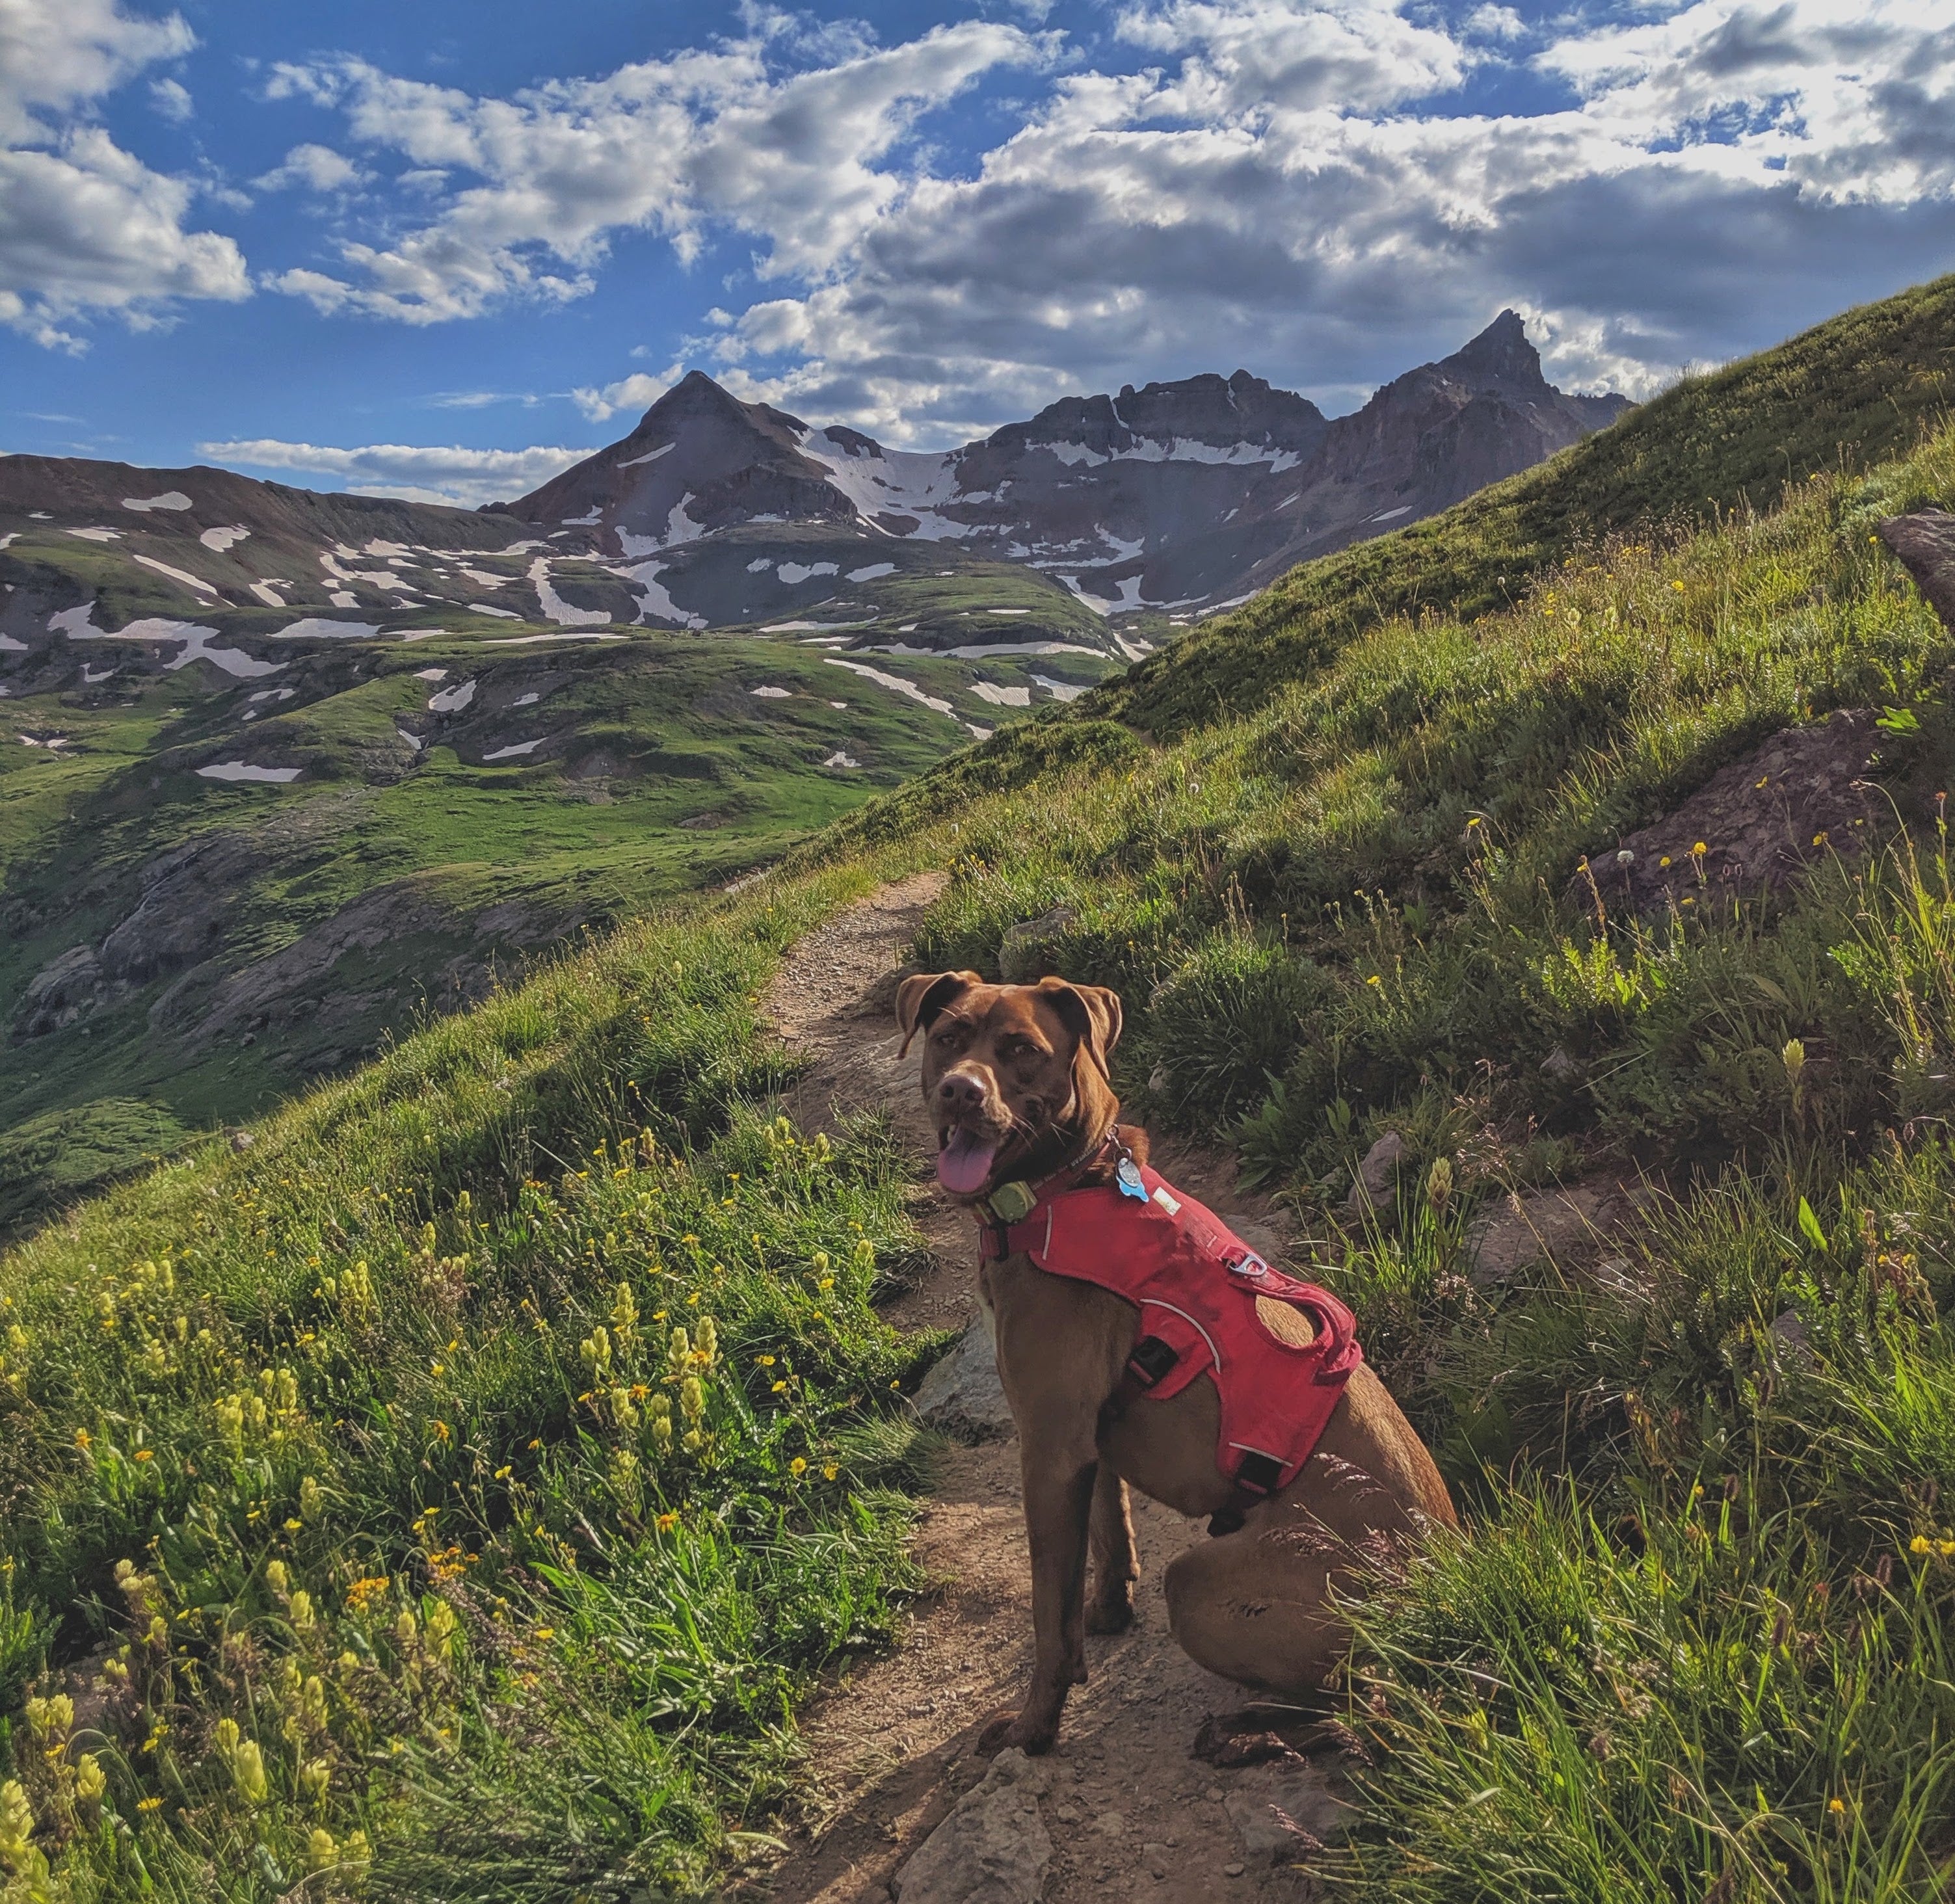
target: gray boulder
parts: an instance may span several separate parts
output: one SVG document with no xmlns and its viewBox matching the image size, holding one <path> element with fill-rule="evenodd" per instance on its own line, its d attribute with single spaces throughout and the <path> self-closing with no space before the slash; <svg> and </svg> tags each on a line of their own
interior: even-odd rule
<svg viewBox="0 0 1955 1904">
<path fill-rule="evenodd" d="M 1009 1437 L 1014 1431 L 1014 1422 L 1001 1387 L 991 1336 L 981 1317 L 974 1320 L 951 1350 L 930 1370 L 914 1399 L 919 1416 L 926 1424 L 960 1440 L 979 1443 Z"/>
<path fill-rule="evenodd" d="M 1037 1762 L 1012 1748 L 1000 1753 L 982 1781 L 962 1799 L 896 1874 L 891 1887 L 900 1904 L 1037 1904 L 1053 1848 L 1039 1810 L 1038 1799 L 1049 1787 L 1050 1774 Z"/>
<path fill-rule="evenodd" d="M 1245 1770 L 1225 1800 L 1225 1809 L 1236 1829 L 1248 1862 L 1267 1865 L 1302 1856 L 1317 1846 L 1336 1840 L 1345 1832 L 1350 1809 L 1333 1795 L 1324 1774 L 1306 1763 L 1290 1761 Z"/>
</svg>

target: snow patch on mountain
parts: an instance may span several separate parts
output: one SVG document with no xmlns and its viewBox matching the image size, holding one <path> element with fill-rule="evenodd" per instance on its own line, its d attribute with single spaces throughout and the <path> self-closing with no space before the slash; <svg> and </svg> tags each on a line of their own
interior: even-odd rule
<svg viewBox="0 0 1955 1904">
<path fill-rule="evenodd" d="M 655 561 L 638 564 L 618 571 L 636 584 L 639 590 L 639 611 L 636 620 L 642 625 L 650 618 L 672 622 L 691 629 L 702 629 L 708 625 L 706 618 L 678 606 L 666 587 L 658 578 L 672 565 Z"/>
<path fill-rule="evenodd" d="M 528 579 L 536 590 L 541 612 L 546 618 L 563 627 L 577 627 L 606 625 L 612 618 L 606 610 L 580 609 L 559 596 L 549 581 L 549 559 L 540 555 L 535 558 L 528 572 Z"/>
<path fill-rule="evenodd" d="M 238 761 L 209 764 L 195 769 L 200 777 L 228 782 L 253 782 L 287 784 L 298 779 L 302 769 L 298 767 L 269 767 Z"/>
</svg>

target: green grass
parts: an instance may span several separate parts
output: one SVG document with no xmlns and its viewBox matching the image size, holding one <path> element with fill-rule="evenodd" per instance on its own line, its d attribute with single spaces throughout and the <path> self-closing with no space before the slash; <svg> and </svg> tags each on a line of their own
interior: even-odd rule
<svg viewBox="0 0 1955 1904">
<path fill-rule="evenodd" d="M 1955 276 L 1832 319 L 1774 350 L 1679 384 L 1544 465 L 1483 491 L 1437 517 L 1302 566 L 1235 614 L 1213 620 L 1094 697 L 1097 710 L 1164 738 L 1220 719 L 1239 718 L 1309 672 L 1352 634 L 1392 617 L 1474 617 L 1522 597 L 1539 576 L 1614 533 L 1698 524 L 1773 504 L 1783 486 L 1814 474 L 1867 469 L 1906 451 L 1955 403 Z"/>
<path fill-rule="evenodd" d="M 330 642 L 295 653 L 279 675 L 238 682 L 201 668 L 144 675 L 109 644 L 83 650 L 91 662 L 124 668 L 114 683 L 8 700 L 8 720 L 71 736 L 70 758 L 17 746 L 0 755 L 0 1025 L 12 1022 L 33 976 L 74 946 L 96 943 L 139 904 L 145 870 L 172 849 L 219 836 L 250 844 L 250 861 L 202 902 L 214 931 L 207 949 L 116 994 L 73 1025 L 19 1043 L 0 1083 L 0 1131 L 21 1133 L 6 1150 L 0 1235 L 120 1175 L 157 1150 L 150 1127 L 194 1130 L 259 1114 L 319 1075 L 344 1068 L 427 1011 L 451 1009 L 477 990 L 490 961 L 506 973 L 576 928 L 600 930 L 675 895 L 722 883 L 766 861 L 970 738 L 970 728 L 1022 717 L 975 691 L 980 681 L 1028 695 L 1032 671 L 1086 684 L 1107 671 L 1097 657 L 1006 658 L 993 662 L 876 655 L 871 664 L 955 707 L 955 719 L 845 669 L 789 639 L 641 634 L 629 642 L 511 647 L 494 632 L 398 644 Z M 267 1025 L 199 1028 L 224 982 L 386 889 L 398 917 L 367 920 L 357 949 L 316 970 Z M 534 692 L 533 706 L 471 713 L 417 756 L 399 730 L 425 721 L 430 667 L 477 683 L 482 710 Z M 214 785 L 193 770 L 212 757 L 304 766 L 306 777 L 289 787 Z M 536 759 L 484 760 L 499 746 L 543 735 L 550 745 Z M 297 691 L 291 700 L 252 703 L 266 682 Z"/>
<path fill-rule="evenodd" d="M 892 1396 L 918 1358 L 874 1317 L 870 1297 L 918 1259 L 888 1138 L 874 1125 L 810 1143 L 762 1106 L 785 1072 L 756 1037 L 752 990 L 779 948 L 862 884 L 858 874 L 679 925 L 634 927 L 282 1113 L 243 1155 L 208 1148 L 99 1203 L 11 1258 L 0 1301 L 0 1698 L 35 1831 L 0 1852 L 29 1896 L 52 1868 L 61 1897 L 261 1898 L 316 1872 L 306 1894 L 528 1898 L 699 1894 L 784 1789 L 795 1695 L 836 1652 L 881 1640 L 908 1575 L 901 1548 L 915 1443 Z M 106 1708 L 65 1756 L 72 1712 L 20 1698 L 48 1656 L 89 1659 Z"/>
<path fill-rule="evenodd" d="M 0 1797 L 0 1859 L 65 1900 L 162 1895 L 279 1895 L 316 1855 L 315 1892 L 473 1899 L 710 1893 L 775 1821 L 792 1780 L 794 1706 L 824 1661 L 887 1636 L 917 1455 L 888 1400 L 933 1347 L 886 1331 L 871 1299 L 917 1253 L 887 1138 L 864 1126 L 824 1156 L 773 1116 L 782 1062 L 757 1034 L 753 1000 L 782 949 L 835 906 L 902 870 L 947 867 L 918 956 L 994 971 L 1007 930 L 1050 916 L 1034 958 L 1122 991 L 1130 1026 L 1116 1069 L 1130 1113 L 1225 1144 L 1299 1215 L 1460 1503 L 1462 1531 L 1378 1559 L 1341 1689 L 1362 1802 L 1349 1843 L 1299 1855 L 1336 1895 L 1432 1900 L 1897 1900 L 1940 1894 L 1955 1853 L 1949 1622 L 1955 1612 L 1955 877 L 1941 822 L 1955 757 L 1954 643 L 1872 534 L 1884 514 L 1955 496 L 1955 429 L 1873 413 L 1938 366 L 1944 285 L 1677 392 L 1635 485 L 1611 502 L 1570 458 L 1538 479 L 1588 498 L 1581 533 L 1507 571 L 1512 600 L 1419 595 L 1422 546 L 1470 555 L 1477 504 L 1368 555 L 1413 593 L 1358 605 L 1344 556 L 1303 572 L 1242 626 L 1241 701 L 1210 696 L 1223 638 L 1204 634 L 1143 672 L 1136 697 L 1035 718 L 852 812 L 734 898 L 685 902 L 584 949 L 281 1112 L 243 1152 L 206 1146 L 79 1210 L 5 1260 L 0 1684 L 19 1792 Z M 1846 706 L 1890 710 L 1875 774 L 1887 816 L 1777 894 L 1725 907 L 1707 889 L 1647 920 L 1597 908 L 1579 869 L 1772 734 Z M 1662 1187 L 1654 1222 L 1599 1274 L 1550 1263 L 1492 1288 L 1465 1276 L 1474 1222 L 1500 1198 L 1597 1169 L 1646 1169 Z M 1867 463 L 1748 474 L 1795 401 Z M 1357 1229 L 1340 1214 L 1352 1164 L 1388 1129 L 1408 1150 L 1396 1204 Z M 710 1312 L 715 1356 L 691 1404 L 660 1330 Z M 112 1694 L 96 1738 L 45 1703 L 78 1661 Z M 1704 469 L 1730 507 L 1708 522 L 1635 521 L 1644 500 L 1686 511 Z M 652 1404 L 663 1393 L 700 1436 L 666 1447 Z"/>
</svg>

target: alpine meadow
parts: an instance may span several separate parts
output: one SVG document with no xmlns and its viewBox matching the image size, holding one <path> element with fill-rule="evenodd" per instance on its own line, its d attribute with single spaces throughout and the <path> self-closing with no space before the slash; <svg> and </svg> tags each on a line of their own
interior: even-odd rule
<svg viewBox="0 0 1955 1904">
<path fill-rule="evenodd" d="M 1340 1295 L 1456 1495 L 1462 1528 L 1372 1555 L 1346 1665 L 1314 1720 L 1350 1809 L 1330 1840 L 1299 1831 L 1283 1856 L 1328 1896 L 1896 1902 L 1941 1894 L 1955 1836 L 1955 898 L 1946 792 L 1955 773 L 1954 639 L 1881 527 L 1955 506 L 1955 279 L 1944 279 L 1673 389 L 1544 463 L 1410 527 L 1316 559 L 1072 702 L 1049 705 L 814 831 L 763 872 L 651 902 L 238 1131 L 203 1138 L 24 1235 L 0 1267 L 0 1869 L 15 1900 L 672 1898 L 766 1893 L 772 1861 L 811 1818 L 799 1715 L 946 1586 L 908 1556 L 944 1449 L 910 1399 L 950 1338 L 882 1314 L 929 1266 L 919 1162 L 874 1111 L 811 1129 L 788 1114 L 799 1057 L 770 1029 L 762 996 L 797 945 L 896 880 L 940 872 L 909 962 L 1113 986 L 1129 1014 L 1113 1074 L 1129 1116 L 1226 1155 L 1296 1229 L 1292 1262 Z"/>
<path fill-rule="evenodd" d="M 0 0 L 0 1904 L 1955 1904 L 1955 3 L 1889 0 L 705 0 L 688 5 Z"/>
</svg>

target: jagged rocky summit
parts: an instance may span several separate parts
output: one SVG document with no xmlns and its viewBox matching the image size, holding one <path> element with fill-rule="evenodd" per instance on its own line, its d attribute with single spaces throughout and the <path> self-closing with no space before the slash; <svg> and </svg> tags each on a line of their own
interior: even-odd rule
<svg viewBox="0 0 1955 1904">
<path fill-rule="evenodd" d="M 625 559 L 656 565 L 673 598 L 719 621 L 763 615 L 779 597 L 783 564 L 763 552 L 735 564 L 700 546 L 736 532 L 816 525 L 861 550 L 838 554 L 830 574 L 850 581 L 898 571 L 931 544 L 936 559 L 975 557 L 1022 565 L 1053 578 L 1099 615 L 1150 611 L 1182 619 L 1241 598 L 1299 562 L 1437 511 L 1486 484 L 1525 469 L 1612 420 L 1628 405 L 1624 397 L 1569 395 L 1548 385 L 1519 316 L 1510 310 L 1456 354 L 1395 379 L 1354 415 L 1328 420 L 1311 401 L 1240 370 L 1057 401 L 1031 419 L 946 452 L 898 452 L 845 426 L 816 427 L 770 405 L 741 402 L 703 373 L 693 371 L 651 407 L 629 435 L 502 510 L 525 521 L 593 533 Z M 787 562 L 791 587 L 808 565 Z"/>
<path fill-rule="evenodd" d="M 1173 628 L 1234 604 L 1302 560 L 1417 521 L 1562 448 L 1619 415 L 1626 399 L 1565 395 L 1547 383 L 1519 317 L 1508 310 L 1459 352 L 1393 380 L 1354 414 L 1330 420 L 1308 399 L 1240 370 L 1065 399 L 954 450 L 899 452 L 844 426 L 816 426 L 765 404 L 743 402 L 697 371 L 661 396 L 628 435 L 518 500 L 477 512 L 390 499 L 317 493 L 206 467 L 160 470 L 77 459 L 0 456 L 0 647 L 16 652 L 112 637 L 196 640 L 237 670 L 270 666 L 270 656 L 227 644 L 397 632 L 470 615 L 574 631 L 622 623 L 695 629 L 754 626 L 897 652 L 1080 651 L 1132 659 Z"/>
</svg>

